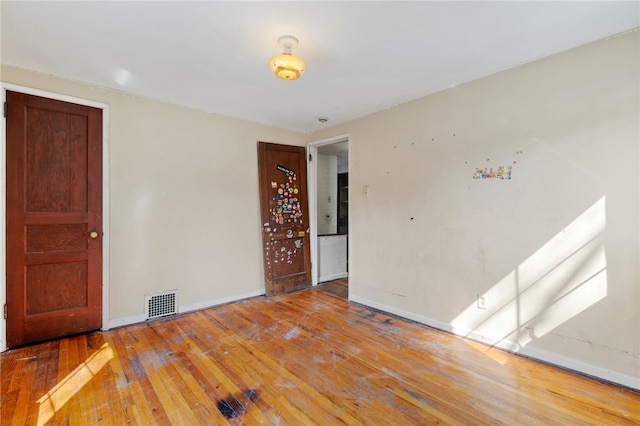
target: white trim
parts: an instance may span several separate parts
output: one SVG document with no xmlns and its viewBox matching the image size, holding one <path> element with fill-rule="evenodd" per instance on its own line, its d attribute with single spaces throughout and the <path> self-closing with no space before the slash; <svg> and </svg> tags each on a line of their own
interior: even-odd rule
<svg viewBox="0 0 640 426">
<path fill-rule="evenodd" d="M 310 144 L 307 147 L 307 172 L 308 198 L 307 202 L 310 227 L 310 241 L 311 263 L 311 268 L 312 286 L 317 286 L 319 282 L 319 258 L 318 254 L 317 215 L 316 201 L 317 183 L 317 161 L 309 161 L 310 156 L 317 160 L 317 147 Z"/>
<path fill-rule="evenodd" d="M 351 151 L 350 133 L 340 135 L 307 143 L 307 168 L 308 204 L 310 223 L 310 241 L 312 268 L 312 285 L 315 286 L 320 282 L 319 274 L 317 222 L 316 211 L 317 167 L 317 147 L 346 141 L 348 146 L 349 173 L 351 169 Z M 351 234 L 347 235 L 348 259 L 352 258 L 350 253 L 351 247 Z M 351 217 L 351 203 L 348 203 L 349 217 Z M 308 158 L 310 153 L 315 160 L 310 162 Z M 347 271 L 351 271 L 349 259 Z M 349 199 L 351 196 L 351 191 L 349 191 Z"/>
<path fill-rule="evenodd" d="M 116 318 L 109 320 L 107 325 L 108 329 L 122 327 L 126 326 L 145 322 L 145 314 L 137 314 L 129 316 Z"/>
<path fill-rule="evenodd" d="M 22 86 L 10 83 L 0 82 L 3 89 L 3 101 L 6 100 L 6 90 L 9 90 L 56 100 L 58 100 L 96 108 L 106 110 L 108 111 L 109 105 L 104 103 L 80 98 L 55 92 L 51 92 L 39 89 Z M 103 117 L 103 125 L 104 123 L 104 115 Z"/>
<path fill-rule="evenodd" d="M 567 369 L 585 375 L 640 391 L 640 378 L 613 371 L 539 349 L 527 346 L 523 347 L 515 342 L 503 340 L 499 341 L 466 329 L 460 329 L 443 322 L 377 302 L 359 296 L 351 295 L 350 301 L 415 321 L 422 324 L 465 338 L 486 344 L 542 362 Z"/>
<path fill-rule="evenodd" d="M 246 293 L 222 298 L 215 299 L 179 306 L 178 310 L 179 314 L 187 313 L 201 310 L 246 299 L 265 295 L 265 290 L 257 290 L 255 291 Z M 129 316 L 111 319 L 108 324 L 108 328 L 116 328 L 145 322 L 145 314 L 137 314 Z"/>
<path fill-rule="evenodd" d="M 6 188 L 6 118 L 2 113 L 2 129 L 0 129 L 0 187 L 3 189 L 4 196 L 0 197 L 0 219 L 2 226 L 0 226 L 0 306 L 4 307 L 6 303 L 6 191 L 4 191 Z M 0 318 L 0 352 L 7 350 L 6 339 L 6 320 L 3 315 Z M 0 89 L 3 109 L 6 101 L 6 90 L 0 81 Z"/>
<path fill-rule="evenodd" d="M 28 87 L 17 85 L 10 83 L 0 82 L 0 88 L 3 105 L 6 100 L 6 91 L 9 90 L 92 107 L 103 110 L 102 121 L 103 135 L 102 139 L 103 155 L 103 195 L 102 218 L 103 233 L 102 250 L 102 330 L 107 330 L 109 321 L 109 276 L 110 220 L 109 213 L 110 209 L 109 200 L 109 139 L 110 117 L 108 104 Z M 4 224 L 6 224 L 6 200 L 4 196 L 0 200 L 0 221 L 3 225 L 0 230 L 0 240 L 1 244 L 0 253 L 0 307 L 6 303 L 6 233 Z M 0 131 L 0 184 L 1 188 L 6 188 L 6 119 L 2 116 L 2 125 Z M 6 351 L 6 321 L 3 317 L 0 321 L 0 352 Z"/>
<path fill-rule="evenodd" d="M 624 386 L 640 392 L 640 378 L 631 376 L 625 374 L 595 366 L 580 361 L 565 357 L 547 351 L 527 346 L 517 352 L 524 356 L 554 365 L 602 380 Z"/>
<path fill-rule="evenodd" d="M 348 272 L 344 272 L 340 273 L 321 276 L 318 278 L 319 282 L 323 282 L 335 280 L 344 278 L 348 277 Z"/>
<path fill-rule="evenodd" d="M 242 300 L 265 295 L 265 289 L 255 291 L 242 294 L 207 300 L 185 305 L 180 306 L 179 313 L 185 313 L 207 309 L 212 307 L 230 303 Z"/>
</svg>

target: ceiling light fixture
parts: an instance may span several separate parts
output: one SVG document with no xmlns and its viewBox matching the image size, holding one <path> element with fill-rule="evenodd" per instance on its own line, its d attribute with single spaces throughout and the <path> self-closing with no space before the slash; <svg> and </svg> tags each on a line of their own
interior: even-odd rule
<svg viewBox="0 0 640 426">
<path fill-rule="evenodd" d="M 274 56 L 269 60 L 270 68 L 276 77 L 286 80 L 295 80 L 301 77 L 305 71 L 306 67 L 305 61 L 292 53 L 292 48 L 297 46 L 298 40 L 296 37 L 288 35 L 283 35 L 277 41 L 284 50 L 282 54 Z"/>
</svg>

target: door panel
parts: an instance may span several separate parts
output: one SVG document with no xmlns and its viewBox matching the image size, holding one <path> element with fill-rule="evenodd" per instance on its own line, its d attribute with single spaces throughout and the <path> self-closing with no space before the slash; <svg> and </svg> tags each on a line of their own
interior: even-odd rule
<svg viewBox="0 0 640 426">
<path fill-rule="evenodd" d="M 259 142 L 258 150 L 263 248 L 266 294 L 271 296 L 311 287 L 311 275 L 306 170 L 306 156 L 304 147 L 291 146 Z"/>
<path fill-rule="evenodd" d="M 7 345 L 11 347 L 100 328 L 102 315 L 102 111 L 95 108 L 8 91 L 7 96 L 7 224 Z"/>
</svg>

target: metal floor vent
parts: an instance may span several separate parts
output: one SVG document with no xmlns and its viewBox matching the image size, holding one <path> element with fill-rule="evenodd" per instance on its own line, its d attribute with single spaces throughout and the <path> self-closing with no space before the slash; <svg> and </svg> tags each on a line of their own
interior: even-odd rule
<svg viewBox="0 0 640 426">
<path fill-rule="evenodd" d="M 178 314 L 177 305 L 177 290 L 171 290 L 166 292 L 147 295 L 145 295 L 145 320 L 174 315 Z"/>
</svg>

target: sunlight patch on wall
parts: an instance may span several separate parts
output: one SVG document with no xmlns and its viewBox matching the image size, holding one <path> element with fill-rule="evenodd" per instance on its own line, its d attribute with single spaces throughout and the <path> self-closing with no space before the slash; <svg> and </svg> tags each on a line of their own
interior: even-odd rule
<svg viewBox="0 0 640 426">
<path fill-rule="evenodd" d="M 605 196 L 593 205 L 485 293 L 480 296 L 486 304 L 486 309 L 481 309 L 475 301 L 451 322 L 455 333 L 479 339 L 491 345 L 501 344 L 516 351 L 535 339 L 543 336 L 607 296 L 607 263 L 602 237 L 606 224 L 606 213 Z"/>
</svg>

